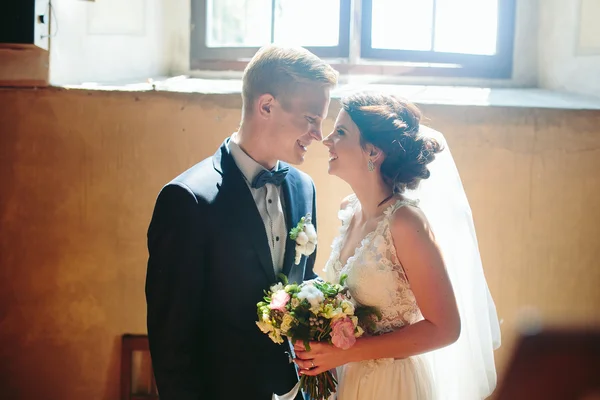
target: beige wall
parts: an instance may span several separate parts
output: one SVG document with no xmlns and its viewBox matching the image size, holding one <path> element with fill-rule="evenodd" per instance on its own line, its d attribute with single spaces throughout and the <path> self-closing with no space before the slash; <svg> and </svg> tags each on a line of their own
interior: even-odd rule
<svg viewBox="0 0 600 400">
<path fill-rule="evenodd" d="M 0 90 L 0 340 L 0 394 L 6 399 L 117 399 L 118 393 L 120 334 L 145 332 L 144 282 L 146 257 L 145 234 L 157 193 L 162 185 L 181 171 L 214 152 L 225 136 L 236 128 L 239 116 L 240 97 L 232 95 L 97 92 L 57 90 L 5 90 Z M 513 343 L 520 308 L 536 306 L 544 318 L 553 323 L 600 324 L 600 278 L 598 238 L 600 234 L 600 112 L 428 105 L 423 107 L 431 126 L 445 133 L 453 151 L 473 209 L 485 270 L 503 322 L 504 345 L 496 354 L 501 375 Z M 348 193 L 347 185 L 326 174 L 326 150 L 314 143 L 303 169 L 313 176 L 318 190 L 320 241 L 319 265 L 323 265 L 337 227 L 336 212 L 339 200 Z M 330 117 L 324 127 L 329 130 L 333 124 Z M 329 115 L 338 113 L 334 102 Z"/>
<path fill-rule="evenodd" d="M 54 85 L 80 84 L 86 82 L 145 81 L 146 79 L 167 74 L 169 67 L 169 54 L 175 47 L 173 41 L 168 41 L 168 28 L 165 24 L 168 14 L 176 12 L 167 0 L 106 0 L 100 1 L 52 0 L 52 11 L 50 49 L 50 83 Z M 36 7 L 47 8 L 48 1 L 37 0 Z M 188 29 L 190 23 L 183 23 Z"/>
<path fill-rule="evenodd" d="M 539 86 L 548 89 L 566 91 L 595 96 L 600 96 L 600 26 L 597 22 L 600 17 L 600 3 L 596 0 L 581 0 L 573 1 L 551 0 L 539 1 L 538 62 Z"/>
</svg>

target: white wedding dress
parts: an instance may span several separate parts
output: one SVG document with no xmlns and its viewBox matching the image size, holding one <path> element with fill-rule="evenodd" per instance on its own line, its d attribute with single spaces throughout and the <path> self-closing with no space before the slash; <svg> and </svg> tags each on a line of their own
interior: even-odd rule
<svg viewBox="0 0 600 400">
<path fill-rule="evenodd" d="M 376 323 L 375 330 L 368 334 L 375 335 L 393 331 L 417 322 L 423 318 L 401 264 L 397 258 L 391 235 L 389 224 L 392 215 L 399 208 L 408 205 L 416 206 L 418 202 L 411 200 L 399 200 L 389 206 L 381 217 L 375 230 L 368 234 L 343 266 L 340 260 L 340 254 L 351 219 L 360 205 L 357 199 L 353 194 L 347 207 L 338 213 L 342 223 L 339 234 L 332 244 L 332 252 L 325 268 L 326 280 L 337 283 L 342 273 L 347 275 L 346 283 L 353 298 L 358 304 L 377 307 L 382 312 L 382 319 Z M 338 380 L 337 400 L 428 400 L 436 398 L 431 365 L 427 357 L 419 355 L 403 359 L 380 359 L 349 363 L 337 368 Z"/>
<path fill-rule="evenodd" d="M 419 188 L 404 193 L 406 200 L 398 201 L 387 208 L 375 230 L 366 236 L 345 265 L 341 265 L 340 254 L 351 219 L 360 205 L 356 197 L 352 196 L 347 207 L 338 213 L 342 223 L 339 234 L 332 244 L 332 252 L 324 271 L 326 280 L 337 283 L 342 273 L 347 275 L 346 283 L 352 295 L 359 304 L 379 307 L 383 317 L 372 334 L 383 334 L 417 322 L 423 318 L 403 269 L 396 255 L 389 227 L 390 218 L 397 209 L 406 205 L 418 206 L 424 213 L 440 247 L 454 291 L 461 320 L 461 334 L 456 342 L 441 349 L 401 360 L 387 359 L 370 360 L 347 364 L 338 368 L 338 387 L 337 400 L 482 400 L 489 396 L 496 388 L 496 373 L 494 352 L 501 344 L 500 325 L 494 302 L 486 281 L 470 206 L 448 144 L 441 133 L 421 125 L 420 134 L 436 139 L 444 149 L 429 166 L 431 177 L 420 183 Z"/>
</svg>

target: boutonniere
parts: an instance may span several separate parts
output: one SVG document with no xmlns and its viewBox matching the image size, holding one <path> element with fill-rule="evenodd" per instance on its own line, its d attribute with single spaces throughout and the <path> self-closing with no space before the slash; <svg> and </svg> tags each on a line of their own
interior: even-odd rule
<svg viewBox="0 0 600 400">
<path fill-rule="evenodd" d="M 289 235 L 290 239 L 295 240 L 296 244 L 295 251 L 295 265 L 299 265 L 302 254 L 308 256 L 314 252 L 317 244 L 317 236 L 315 228 L 311 221 L 311 214 L 308 214 L 301 218 L 295 228 L 291 229 Z"/>
</svg>

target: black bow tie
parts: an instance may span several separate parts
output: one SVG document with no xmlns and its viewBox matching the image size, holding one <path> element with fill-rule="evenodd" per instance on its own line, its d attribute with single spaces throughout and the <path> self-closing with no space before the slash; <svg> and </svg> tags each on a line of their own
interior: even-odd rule
<svg viewBox="0 0 600 400">
<path fill-rule="evenodd" d="M 284 167 L 272 172 L 267 170 L 262 170 L 254 179 L 251 185 L 252 188 L 256 189 L 260 188 L 266 184 L 269 183 L 280 186 L 289 170 L 289 167 Z"/>
</svg>

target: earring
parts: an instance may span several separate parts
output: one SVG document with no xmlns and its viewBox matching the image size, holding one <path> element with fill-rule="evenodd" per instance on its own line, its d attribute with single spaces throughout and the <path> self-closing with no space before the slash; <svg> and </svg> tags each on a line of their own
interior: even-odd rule
<svg viewBox="0 0 600 400">
<path fill-rule="evenodd" d="M 374 171 L 374 164 L 372 160 L 370 158 L 368 161 L 368 169 L 370 172 Z"/>
</svg>

